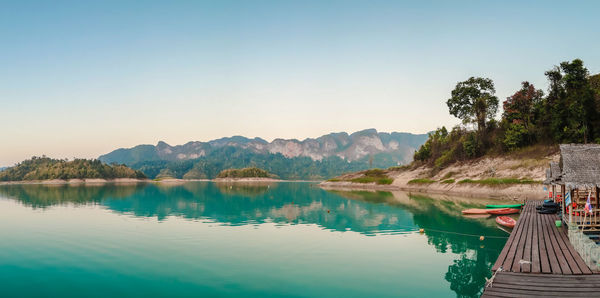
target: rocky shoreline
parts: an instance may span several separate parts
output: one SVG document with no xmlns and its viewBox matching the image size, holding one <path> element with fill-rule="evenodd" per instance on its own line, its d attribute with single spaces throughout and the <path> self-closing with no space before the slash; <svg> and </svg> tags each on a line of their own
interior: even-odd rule
<svg viewBox="0 0 600 298">
<path fill-rule="evenodd" d="M 543 198 L 548 194 L 543 189 L 542 185 L 537 184 L 531 185 L 526 184 L 522 185 L 493 186 L 471 185 L 447 185 L 439 183 L 434 183 L 426 185 L 397 185 L 393 184 L 387 185 L 367 184 L 347 182 L 332 182 L 326 181 L 319 184 L 320 187 L 327 190 L 344 190 L 393 191 L 415 192 L 419 193 L 447 195 L 464 197 L 469 198 L 490 198 L 514 201 L 522 201 L 528 199 L 539 199 Z"/>
</svg>

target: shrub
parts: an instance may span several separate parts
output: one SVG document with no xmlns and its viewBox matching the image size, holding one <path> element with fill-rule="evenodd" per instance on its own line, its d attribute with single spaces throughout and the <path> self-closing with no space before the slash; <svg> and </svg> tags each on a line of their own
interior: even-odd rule
<svg viewBox="0 0 600 298">
<path fill-rule="evenodd" d="M 511 123 L 505 133 L 503 143 L 506 149 L 510 151 L 514 150 L 521 147 L 526 144 L 526 140 L 528 136 L 527 131 L 523 125 L 519 124 Z"/>
<path fill-rule="evenodd" d="M 370 177 L 379 177 L 386 176 L 384 170 L 380 169 L 371 169 L 364 172 L 364 175 Z"/>
<path fill-rule="evenodd" d="M 435 160 L 434 164 L 436 168 L 440 169 L 456 161 L 455 159 L 455 155 L 454 150 L 450 150 L 446 152 L 442 155 L 442 156 Z"/>
<path fill-rule="evenodd" d="M 470 132 L 465 138 L 464 143 L 463 141 L 463 146 L 465 153 L 468 158 L 473 158 L 479 156 L 481 152 L 481 147 L 480 141 L 476 136 L 475 132 Z"/>
<path fill-rule="evenodd" d="M 409 181 L 408 180 L 408 184 L 429 184 L 437 182 L 435 180 L 420 178 L 418 179 L 413 179 Z"/>
<path fill-rule="evenodd" d="M 392 183 L 394 179 L 382 177 L 369 177 L 365 176 L 363 177 L 355 178 L 351 180 L 350 181 L 354 183 L 362 183 L 364 184 L 369 183 L 373 183 L 383 185 L 387 185 Z"/>
<path fill-rule="evenodd" d="M 458 173 L 455 173 L 457 172 L 451 171 L 447 173 L 442 177 L 442 179 L 446 179 L 450 178 L 456 174 Z"/>
</svg>

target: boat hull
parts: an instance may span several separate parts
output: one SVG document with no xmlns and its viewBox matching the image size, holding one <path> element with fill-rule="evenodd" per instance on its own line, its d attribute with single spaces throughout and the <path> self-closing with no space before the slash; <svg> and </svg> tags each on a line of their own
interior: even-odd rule
<svg viewBox="0 0 600 298">
<path fill-rule="evenodd" d="M 516 220 L 510 217 L 506 216 L 499 216 L 497 217 L 496 218 L 496 222 L 500 225 L 505 227 L 514 228 L 514 227 L 516 224 Z"/>
<path fill-rule="evenodd" d="M 513 208 L 522 208 L 523 206 L 523 204 L 511 204 L 499 205 L 495 205 L 491 204 L 493 205 L 486 205 L 486 208 L 493 209 Z"/>
<path fill-rule="evenodd" d="M 487 209 L 487 213 L 495 215 L 503 215 L 519 213 L 520 211 L 520 209 L 508 208 L 503 208 L 501 209 Z"/>
<path fill-rule="evenodd" d="M 482 214 L 486 214 L 488 213 L 487 211 L 489 210 L 485 209 L 471 208 L 473 209 L 467 209 L 462 211 L 462 214 L 469 215 Z"/>
</svg>

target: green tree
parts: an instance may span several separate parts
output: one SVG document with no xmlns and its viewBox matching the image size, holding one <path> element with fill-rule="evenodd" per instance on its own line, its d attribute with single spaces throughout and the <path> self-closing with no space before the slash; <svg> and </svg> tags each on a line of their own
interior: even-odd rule
<svg viewBox="0 0 600 298">
<path fill-rule="evenodd" d="M 511 150 L 534 143 L 536 114 L 536 110 L 540 105 L 543 100 L 543 91 L 537 89 L 526 81 L 522 83 L 522 88 L 503 102 L 503 115 L 502 124 L 504 128 L 504 137 L 502 140 L 504 148 Z"/>
<path fill-rule="evenodd" d="M 550 131 L 547 132 L 549 136 L 552 136 L 555 142 L 565 142 L 576 143 L 587 142 L 592 139 L 600 128 L 598 120 L 598 108 L 595 102 L 595 93 L 590 83 L 588 70 L 583 66 L 583 61 L 578 58 L 570 62 L 564 62 L 545 73 L 550 83 L 549 93 L 544 104 L 544 118 L 541 122 L 542 125 L 550 123 Z"/>
<path fill-rule="evenodd" d="M 486 125 L 486 121 L 493 119 L 497 112 L 499 102 L 495 95 L 495 88 L 492 80 L 488 78 L 472 77 L 465 81 L 457 83 L 456 87 L 451 93 L 451 98 L 446 101 L 450 114 L 460 119 L 465 123 L 475 123 L 479 133 L 484 132 Z"/>
<path fill-rule="evenodd" d="M 527 144 L 528 138 L 528 133 L 526 127 L 521 123 L 510 123 L 506 131 L 502 142 L 506 149 L 513 150 L 523 146 Z"/>
</svg>

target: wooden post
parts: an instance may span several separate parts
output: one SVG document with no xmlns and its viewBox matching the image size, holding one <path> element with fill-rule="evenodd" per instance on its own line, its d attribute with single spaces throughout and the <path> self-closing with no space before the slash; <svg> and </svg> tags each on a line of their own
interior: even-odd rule
<svg viewBox="0 0 600 298">
<path fill-rule="evenodd" d="M 572 204 L 573 203 L 571 203 L 570 203 L 567 207 L 567 208 L 569 212 L 569 223 L 572 223 L 573 222 L 572 217 L 573 217 Z M 569 189 L 571 200 L 571 202 L 573 201 L 574 200 L 573 195 L 574 195 Z"/>
<path fill-rule="evenodd" d="M 597 198 L 596 199 L 594 203 L 596 203 L 596 205 L 593 210 L 594 216 L 594 228 L 597 228 L 598 224 L 598 190 L 598 186 L 595 186 L 594 189 L 595 194 L 593 195 Z"/>
<path fill-rule="evenodd" d="M 561 204 L 562 209 L 561 212 L 563 221 L 565 221 L 565 198 L 564 191 L 561 195 L 562 199 Z M 561 186 L 561 191 L 562 193 L 563 186 Z"/>
</svg>

